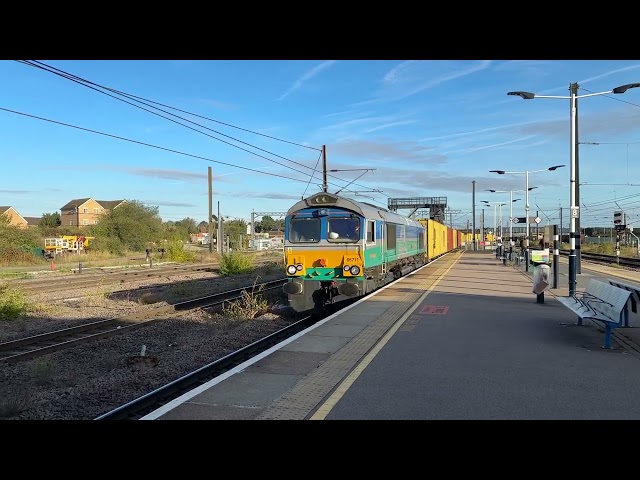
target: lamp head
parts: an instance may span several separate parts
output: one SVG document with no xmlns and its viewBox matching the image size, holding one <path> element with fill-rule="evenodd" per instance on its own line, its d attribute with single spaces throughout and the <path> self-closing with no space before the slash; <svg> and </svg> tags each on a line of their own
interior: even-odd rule
<svg viewBox="0 0 640 480">
<path fill-rule="evenodd" d="M 535 93 L 520 91 L 515 91 L 511 92 L 508 92 L 507 95 L 512 95 L 519 96 L 524 99 L 531 99 L 535 98 Z"/>
<path fill-rule="evenodd" d="M 640 87 L 640 83 L 635 83 L 631 84 L 628 84 L 614 88 L 612 91 L 615 94 L 620 94 L 625 93 L 627 89 Z"/>
</svg>

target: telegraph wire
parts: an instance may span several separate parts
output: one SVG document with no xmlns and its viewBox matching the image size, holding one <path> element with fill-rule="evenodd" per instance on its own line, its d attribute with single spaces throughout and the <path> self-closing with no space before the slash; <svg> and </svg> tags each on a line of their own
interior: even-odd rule
<svg viewBox="0 0 640 480">
<path fill-rule="evenodd" d="M 136 107 L 202 134 L 279 165 L 285 168 L 291 168 L 291 167 L 248 150 L 184 124 L 153 111 L 132 103 L 103 91 L 99 88 L 111 91 L 158 110 L 229 138 L 275 156 L 313 171 L 310 177 L 309 184 L 313 179 L 317 169 L 317 163 L 314 169 L 301 163 L 291 160 L 251 144 L 214 130 L 185 118 L 158 108 L 138 100 L 134 100 L 134 98 L 140 98 L 146 101 L 160 105 L 198 117 L 227 125 L 278 140 L 314 150 L 322 150 L 315 148 L 298 144 L 255 132 L 211 119 L 150 100 L 107 87 L 101 85 L 77 76 L 73 74 L 50 66 L 40 61 L 17 60 L 17 62 L 55 74 L 115 99 Z M 337 179 L 341 181 L 347 181 L 339 177 L 331 175 L 326 176 Z M 294 169 L 292 170 L 303 175 L 309 174 Z M 359 184 L 353 184 L 365 188 L 369 188 Z M 95 85 L 97 88 L 90 85 Z"/>
<path fill-rule="evenodd" d="M 224 140 L 197 129 L 168 117 L 115 96 L 79 81 L 74 79 L 75 75 L 66 73 L 62 74 L 51 71 L 39 66 L 30 63 L 26 61 L 20 61 L 20 63 L 24 63 L 50 72 L 56 75 L 61 76 L 86 87 L 115 99 L 163 118 L 197 132 L 232 146 L 251 154 L 255 155 L 266 160 L 287 168 L 292 168 L 289 166 L 268 158 Z M 163 112 L 199 126 L 206 129 L 257 149 L 291 162 L 302 166 L 311 170 L 312 168 L 297 162 L 295 162 L 253 145 L 204 126 L 192 121 L 166 111 L 157 109 Z M 292 170 L 307 176 L 307 173 L 293 169 Z"/>
<path fill-rule="evenodd" d="M 218 123 L 233 128 L 282 142 L 318 151 L 322 151 L 319 148 L 301 144 L 264 134 L 240 127 L 227 123 L 180 109 L 148 99 L 111 88 L 100 85 L 72 74 L 46 64 L 37 60 L 32 63 L 30 61 L 16 60 L 20 63 L 23 63 L 38 68 L 55 70 L 64 76 L 72 77 L 76 79 L 80 82 L 87 83 L 110 91 L 121 95 L 146 101 L 152 103 L 213 122 Z"/>
<path fill-rule="evenodd" d="M 159 146 L 136 140 L 87 128 L 66 123 L 10 109 L 0 107 L 0 110 L 56 124 L 109 137 L 133 143 L 150 147 L 168 152 L 199 159 L 222 165 L 280 178 L 304 183 L 308 181 L 277 174 L 262 171 L 229 163 L 214 160 L 207 157 L 191 154 L 177 150 Z M 338 186 L 336 184 L 331 185 Z"/>
<path fill-rule="evenodd" d="M 311 177 L 310 177 L 306 187 L 302 195 L 302 197 L 303 199 L 306 194 L 307 190 L 310 184 L 312 179 L 313 179 L 313 175 L 315 175 L 316 170 L 322 155 L 322 151 L 321 151 L 315 166 Z"/>
<path fill-rule="evenodd" d="M 617 101 L 634 106 L 639 107 L 640 107 L 640 105 L 618 98 L 618 96 L 614 96 L 606 95 L 605 93 L 604 97 Z M 580 89 L 585 91 L 589 93 L 598 93 L 581 87 L 579 87 Z"/>
</svg>

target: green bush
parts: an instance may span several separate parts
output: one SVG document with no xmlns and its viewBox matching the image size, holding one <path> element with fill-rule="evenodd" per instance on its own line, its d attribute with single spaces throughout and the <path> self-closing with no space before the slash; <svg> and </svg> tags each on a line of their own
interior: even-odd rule
<svg viewBox="0 0 640 480">
<path fill-rule="evenodd" d="M 251 256 L 236 252 L 222 255 L 220 261 L 220 271 L 223 276 L 228 276 L 251 272 L 253 269 L 253 259 Z"/>
<path fill-rule="evenodd" d="M 195 252 L 188 251 L 184 249 L 183 243 L 179 241 L 172 241 L 167 244 L 166 249 L 168 255 L 168 260 L 175 262 L 193 262 L 197 259 Z"/>
<path fill-rule="evenodd" d="M 27 312 L 28 306 L 24 295 L 21 291 L 11 287 L 7 284 L 0 284 L 0 320 L 13 320 L 18 318 Z"/>
</svg>

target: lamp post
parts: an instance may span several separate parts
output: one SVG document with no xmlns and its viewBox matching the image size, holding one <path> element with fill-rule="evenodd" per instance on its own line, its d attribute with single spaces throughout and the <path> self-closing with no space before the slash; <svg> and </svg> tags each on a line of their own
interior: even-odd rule
<svg viewBox="0 0 640 480">
<path fill-rule="evenodd" d="M 577 151 L 577 99 L 582 98 L 608 94 L 624 94 L 628 89 L 640 87 L 640 83 L 628 84 L 616 87 L 608 91 L 593 93 L 582 95 L 577 95 L 577 91 L 579 86 L 576 82 L 569 85 L 570 96 L 554 96 L 538 95 L 534 93 L 521 91 L 516 91 L 508 92 L 507 95 L 512 95 L 519 96 L 526 100 L 537 98 L 545 98 L 566 99 L 570 99 L 570 157 L 571 161 L 570 166 L 570 246 L 569 269 L 569 295 L 574 296 L 576 288 L 576 247 L 575 243 L 576 233 L 576 222 L 579 217 L 579 208 L 576 201 L 579 197 L 578 183 L 577 176 L 578 166 L 576 161 Z"/>
<path fill-rule="evenodd" d="M 528 271 L 529 263 L 529 238 L 530 234 L 529 221 L 529 174 L 547 171 L 553 171 L 566 165 L 556 165 L 554 166 L 543 169 L 531 171 L 521 171 L 517 172 L 513 171 L 495 170 L 489 171 L 500 174 L 524 174 L 526 178 L 525 195 L 526 196 L 525 203 L 526 236 L 525 243 L 525 270 Z"/>
<path fill-rule="evenodd" d="M 487 191 L 494 193 L 510 193 L 510 207 L 509 230 L 509 237 L 511 241 L 513 234 L 512 228 L 513 224 L 513 203 L 521 199 L 513 199 L 513 193 L 521 193 L 523 190 L 514 190 L 506 191 L 491 189 L 487 189 Z M 529 187 L 528 189 L 529 191 L 538 187 Z"/>
<path fill-rule="evenodd" d="M 481 200 L 485 205 L 489 207 L 492 205 L 494 206 L 494 237 L 502 237 L 502 227 L 501 222 L 498 221 L 498 216 L 502 217 L 502 212 L 501 208 L 507 204 L 503 203 L 492 203 L 486 200 Z M 497 234 L 499 227 L 500 229 L 500 235 Z M 498 213 L 498 208 L 500 209 Z"/>
</svg>

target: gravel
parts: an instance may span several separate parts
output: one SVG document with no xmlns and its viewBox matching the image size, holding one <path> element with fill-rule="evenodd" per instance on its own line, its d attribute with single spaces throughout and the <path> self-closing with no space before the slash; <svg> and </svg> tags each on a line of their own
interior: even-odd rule
<svg viewBox="0 0 640 480">
<path fill-rule="evenodd" d="M 295 316 L 286 306 L 286 297 L 280 289 L 262 294 L 268 305 L 260 309 L 249 310 L 251 297 L 244 304 L 244 310 L 250 318 L 236 318 L 229 309 L 200 309 L 155 322 L 149 326 L 12 365 L 3 362 L 0 366 L 0 419 L 91 420 L 288 325 L 295 321 Z M 0 342 L 137 312 L 157 306 L 282 277 L 281 269 L 266 267 L 251 275 L 224 278 L 212 273 L 175 274 L 162 280 L 139 281 L 113 286 L 97 286 L 79 297 L 77 292 L 38 293 L 29 297 L 34 312 L 19 320 L 0 322 Z"/>
</svg>

